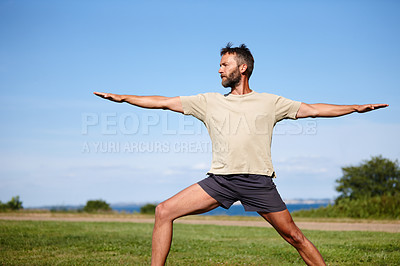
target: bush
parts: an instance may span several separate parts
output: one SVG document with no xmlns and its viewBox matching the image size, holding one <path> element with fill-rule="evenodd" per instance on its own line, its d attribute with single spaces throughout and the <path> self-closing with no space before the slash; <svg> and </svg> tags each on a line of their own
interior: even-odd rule
<svg viewBox="0 0 400 266">
<path fill-rule="evenodd" d="M 96 212 L 108 212 L 112 210 L 109 204 L 102 200 L 88 200 L 83 210 L 85 212 L 91 212 L 89 213 Z"/>
<path fill-rule="evenodd" d="M 23 209 L 22 202 L 20 200 L 19 196 L 14 196 L 16 197 L 12 197 L 12 199 L 8 202 L 4 204 L 0 201 L 0 211 L 15 210 Z"/>
<path fill-rule="evenodd" d="M 396 196 L 388 196 L 384 195 L 382 196 L 368 197 L 356 199 L 343 198 L 337 201 L 334 205 L 330 205 L 326 207 L 322 207 L 317 209 L 296 211 L 291 214 L 295 217 L 338 217 L 343 218 L 347 217 L 352 218 L 362 218 L 385 219 L 400 219 L 400 201 L 400 197 Z"/>
<path fill-rule="evenodd" d="M 20 201 L 19 196 L 15 196 L 17 197 L 12 197 L 12 198 L 7 204 L 8 208 L 12 210 L 18 210 L 23 208 L 22 206 L 22 202 Z"/>
<path fill-rule="evenodd" d="M 147 204 L 143 206 L 140 209 L 140 213 L 143 214 L 155 214 L 155 211 L 156 205 L 152 204 Z"/>
<path fill-rule="evenodd" d="M 2 203 L 0 200 L 0 211 L 6 211 L 7 209 L 7 205 Z"/>
</svg>

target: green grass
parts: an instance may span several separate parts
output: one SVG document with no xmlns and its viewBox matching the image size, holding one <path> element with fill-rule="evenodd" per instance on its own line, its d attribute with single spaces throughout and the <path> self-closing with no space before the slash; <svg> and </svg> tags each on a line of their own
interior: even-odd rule
<svg viewBox="0 0 400 266">
<path fill-rule="evenodd" d="M 125 264 L 148 265 L 150 261 L 152 224 L 144 224 L 113 222 L 64 222 L 42 221 L 0 221 L 0 264 L 11 265 L 104 265 Z M 173 244 L 167 265 L 304 265 L 297 252 L 278 235 L 273 229 L 267 228 L 224 226 L 175 224 Z M 305 234 L 320 250 L 328 264 L 335 265 L 398 265 L 400 258 L 400 234 L 375 232 L 340 232 L 308 231 L 304 230 Z"/>
</svg>

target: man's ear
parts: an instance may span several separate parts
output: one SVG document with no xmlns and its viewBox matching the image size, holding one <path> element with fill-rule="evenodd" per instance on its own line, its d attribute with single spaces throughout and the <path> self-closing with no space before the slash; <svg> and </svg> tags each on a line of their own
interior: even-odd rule
<svg viewBox="0 0 400 266">
<path fill-rule="evenodd" d="M 247 64 L 242 64 L 239 68 L 239 69 L 242 75 L 243 74 L 246 72 L 247 68 Z"/>
</svg>

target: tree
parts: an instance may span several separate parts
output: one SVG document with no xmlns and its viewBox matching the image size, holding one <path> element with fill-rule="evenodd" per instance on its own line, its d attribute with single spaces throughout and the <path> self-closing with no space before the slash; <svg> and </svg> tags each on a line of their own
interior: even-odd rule
<svg viewBox="0 0 400 266">
<path fill-rule="evenodd" d="M 143 206 L 140 209 L 140 213 L 143 214 L 154 214 L 155 212 L 156 205 L 152 204 L 147 204 Z"/>
<path fill-rule="evenodd" d="M 0 211 L 12 210 L 16 210 L 23 209 L 22 202 L 20 200 L 19 196 L 14 196 L 16 197 L 12 197 L 12 198 L 9 202 L 5 203 L 2 203 L 0 200 Z"/>
<path fill-rule="evenodd" d="M 7 209 L 7 205 L 2 203 L 0 200 L 0 211 L 6 211 Z"/>
<path fill-rule="evenodd" d="M 111 211 L 111 208 L 109 204 L 102 200 L 88 200 L 83 210 L 83 211 L 88 212 L 106 212 Z"/>
<path fill-rule="evenodd" d="M 22 202 L 20 200 L 19 196 L 15 196 L 17 197 L 12 197 L 12 199 L 7 203 L 7 207 L 12 210 L 18 210 L 23 208 L 22 206 Z"/>
<path fill-rule="evenodd" d="M 377 156 L 368 161 L 366 160 L 358 166 L 342 167 L 343 176 L 335 181 L 338 183 L 336 190 L 341 193 L 336 202 L 347 197 L 351 200 L 379 196 L 393 196 L 400 195 L 400 168 L 397 160 L 393 161 L 386 159 L 381 156 Z"/>
</svg>

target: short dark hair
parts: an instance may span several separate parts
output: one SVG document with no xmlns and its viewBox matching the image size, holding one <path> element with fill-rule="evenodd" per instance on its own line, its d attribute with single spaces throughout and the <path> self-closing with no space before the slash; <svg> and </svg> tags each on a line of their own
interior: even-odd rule
<svg viewBox="0 0 400 266">
<path fill-rule="evenodd" d="M 226 54 L 232 54 L 236 55 L 236 61 L 238 65 L 245 64 L 247 65 L 247 69 L 245 73 L 249 79 L 253 71 L 254 65 L 254 59 L 250 51 L 245 44 L 242 44 L 238 47 L 232 47 L 233 44 L 229 41 L 226 46 L 226 47 L 222 48 L 221 51 L 220 55 L 222 56 Z"/>
</svg>

